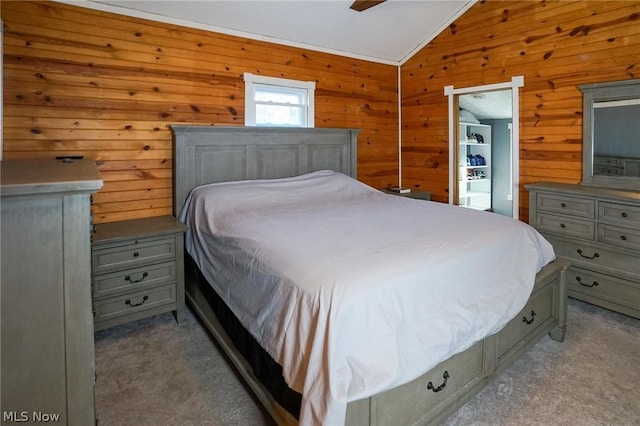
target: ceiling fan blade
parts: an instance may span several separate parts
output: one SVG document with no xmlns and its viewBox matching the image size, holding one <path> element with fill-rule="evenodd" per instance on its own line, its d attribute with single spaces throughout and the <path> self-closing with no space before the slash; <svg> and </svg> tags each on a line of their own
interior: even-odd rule
<svg viewBox="0 0 640 426">
<path fill-rule="evenodd" d="M 364 11 L 383 2 L 387 0 L 355 0 L 350 7 L 353 10 L 360 12 Z"/>
</svg>

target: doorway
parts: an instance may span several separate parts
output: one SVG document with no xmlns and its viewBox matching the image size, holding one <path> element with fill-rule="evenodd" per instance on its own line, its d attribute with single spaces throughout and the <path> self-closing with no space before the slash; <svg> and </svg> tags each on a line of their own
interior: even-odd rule
<svg viewBox="0 0 640 426">
<path fill-rule="evenodd" d="M 475 209 L 489 211 L 519 219 L 519 87 L 523 86 L 524 80 L 522 76 L 512 78 L 511 82 L 457 89 L 452 86 L 445 87 L 445 93 L 449 98 L 449 203 Z"/>
</svg>

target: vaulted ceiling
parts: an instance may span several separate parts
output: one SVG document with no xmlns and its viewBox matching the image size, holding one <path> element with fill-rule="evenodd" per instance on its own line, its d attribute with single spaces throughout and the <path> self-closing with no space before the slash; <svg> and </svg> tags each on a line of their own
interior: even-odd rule
<svg viewBox="0 0 640 426">
<path fill-rule="evenodd" d="M 283 44 L 291 45 L 389 64 L 400 64 L 431 40 L 473 4 L 477 0 L 388 0 L 361 12 L 350 9 L 353 0 L 137 0 L 59 0 L 69 3 L 122 14 L 150 19 Z"/>
<path fill-rule="evenodd" d="M 116 13 L 255 39 L 316 50 L 393 65 L 400 65 L 445 29 L 478 0 L 387 0 L 360 12 L 350 9 L 354 0 L 56 0 L 68 3 Z M 511 117 L 510 91 L 485 94 L 482 98 L 460 97 L 461 107 L 469 110 L 479 118 L 504 118 Z"/>
</svg>

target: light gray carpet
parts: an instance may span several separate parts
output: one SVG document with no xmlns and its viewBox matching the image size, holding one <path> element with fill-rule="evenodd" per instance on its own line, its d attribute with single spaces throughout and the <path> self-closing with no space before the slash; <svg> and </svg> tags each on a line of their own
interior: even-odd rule
<svg viewBox="0 0 640 426">
<path fill-rule="evenodd" d="M 475 397 L 447 420 L 446 425 L 593 425 L 640 426 L 640 320 L 635 319 L 570 299 L 567 336 L 564 343 L 554 342 L 547 336 Z M 184 322 L 178 325 L 169 313 L 96 333 L 96 407 L 100 426 L 149 425 L 169 425 L 254 426 L 273 425 L 272 420 L 265 414 L 198 321 L 189 311 Z"/>
</svg>

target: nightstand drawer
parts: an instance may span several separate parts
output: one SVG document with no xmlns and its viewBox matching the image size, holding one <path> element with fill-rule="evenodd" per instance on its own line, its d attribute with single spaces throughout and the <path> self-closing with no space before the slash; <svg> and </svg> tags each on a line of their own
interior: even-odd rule
<svg viewBox="0 0 640 426">
<path fill-rule="evenodd" d="M 176 302 L 176 284 L 171 284 L 162 286 L 105 299 L 94 302 L 95 318 L 95 322 L 105 321 L 111 319 L 125 316 L 136 312 L 154 308 L 163 305 L 172 304 Z"/>
<path fill-rule="evenodd" d="M 592 219 L 595 217 L 595 201 L 590 199 L 566 196 L 560 196 L 542 193 L 538 193 L 536 199 L 536 206 L 539 212 L 551 212 Z"/>
<path fill-rule="evenodd" d="M 403 193 L 394 192 L 387 188 L 384 192 L 393 195 L 422 200 L 429 201 L 431 200 L 431 192 L 422 190 L 418 190 L 414 189 L 409 192 Z"/>
<path fill-rule="evenodd" d="M 175 238 L 165 238 L 163 239 L 146 239 L 136 240 L 134 243 L 111 248 L 99 249 L 94 250 L 92 256 L 93 274 L 119 269 L 130 268 L 149 263 L 175 259 L 176 255 Z"/>
<path fill-rule="evenodd" d="M 640 206 L 631 206 L 622 204 L 606 202 L 599 202 L 598 207 L 598 213 L 600 221 L 627 227 L 640 229 Z"/>
<path fill-rule="evenodd" d="M 148 287 L 176 281 L 176 261 L 156 264 L 111 273 L 96 275 L 93 280 L 93 291 L 94 297 L 102 297 L 118 293 L 124 291 L 135 291 L 139 288 L 144 288 Z"/>
<path fill-rule="evenodd" d="M 535 226 L 538 230 L 555 233 L 561 235 L 591 240 L 595 240 L 595 222 L 562 216 L 551 215 L 539 213 L 536 218 L 536 222 Z"/>
</svg>

